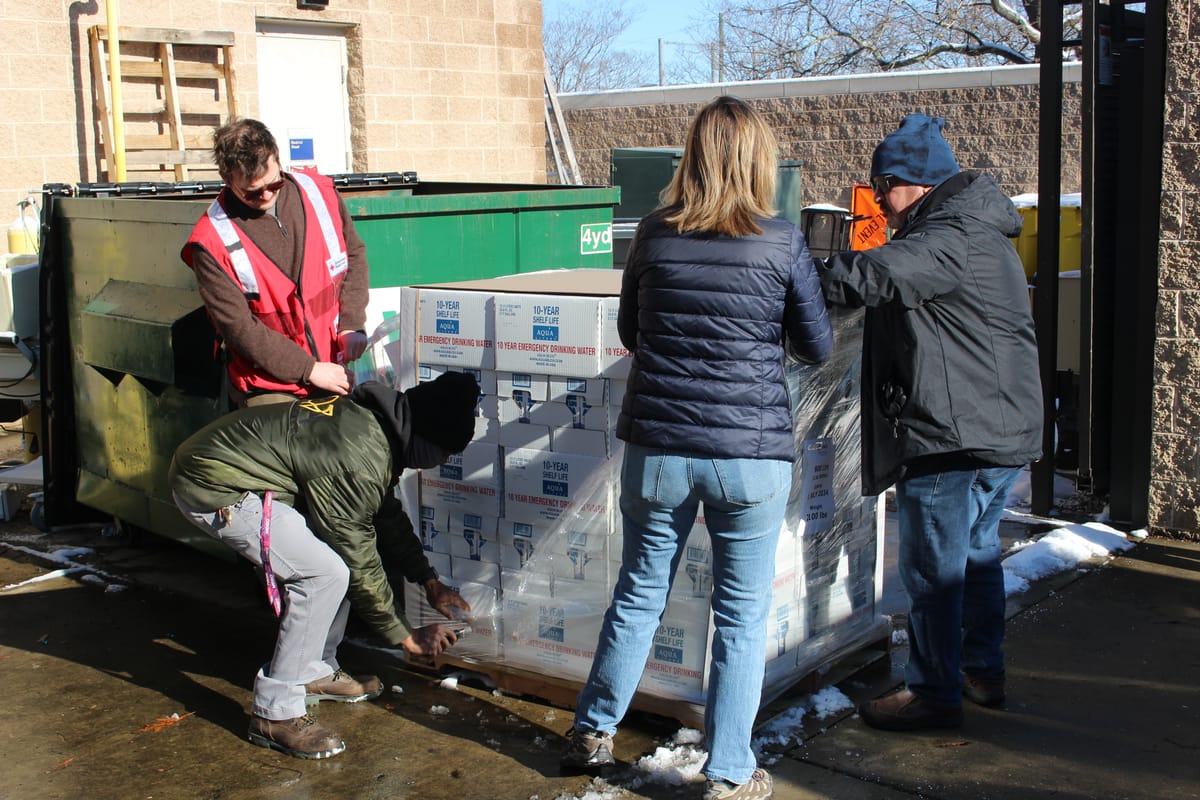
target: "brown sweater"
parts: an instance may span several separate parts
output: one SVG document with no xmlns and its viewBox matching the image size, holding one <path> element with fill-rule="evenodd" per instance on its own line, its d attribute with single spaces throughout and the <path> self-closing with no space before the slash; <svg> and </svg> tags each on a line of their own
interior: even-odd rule
<svg viewBox="0 0 1200 800">
<path fill-rule="evenodd" d="M 239 285 L 221 267 L 210 253 L 199 245 L 193 245 L 193 262 L 198 288 L 212 322 L 227 346 L 243 355 L 277 380 L 296 383 L 306 381 L 316 358 L 282 335 L 264 326 L 251 312 Z M 257 246 L 295 284 L 304 258 L 305 222 L 301 188 L 288 176 L 275 205 L 276 215 L 256 211 L 245 206 L 227 189 L 222 198 L 229 216 L 240 232 Z M 366 322 L 365 309 L 368 301 L 369 279 L 365 245 L 357 234 L 346 206 L 339 196 L 339 209 L 348 257 L 348 267 L 340 291 L 340 330 L 363 330 Z"/>
</svg>

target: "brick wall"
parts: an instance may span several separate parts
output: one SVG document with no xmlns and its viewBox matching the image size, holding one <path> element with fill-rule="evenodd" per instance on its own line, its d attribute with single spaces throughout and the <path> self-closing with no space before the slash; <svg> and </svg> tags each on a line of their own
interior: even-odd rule
<svg viewBox="0 0 1200 800">
<path fill-rule="evenodd" d="M 608 184 L 611 148 L 681 146 L 689 122 L 699 107 L 723 92 L 743 98 L 765 114 L 780 140 L 780 158 L 802 160 L 802 193 L 804 205 L 822 202 L 848 205 L 850 184 L 866 179 L 874 146 L 908 112 L 919 111 L 947 118 L 945 134 L 963 168 L 987 171 L 1011 194 L 1037 191 L 1037 123 L 1039 67 L 1030 66 L 811 79 L 569 95 L 559 97 L 585 182 Z M 1075 192 L 1080 190 L 1080 97 L 1078 64 L 1065 67 L 1062 191 Z"/>
<path fill-rule="evenodd" d="M 422 179 L 545 182 L 541 0 L 469 0 L 453 3 L 423 3 L 406 0 L 336 0 L 320 11 L 298 9 L 294 0 L 123 0 L 120 5 L 121 26 L 233 32 L 239 112 L 254 117 L 259 111 L 255 25 L 264 20 L 289 20 L 339 26 L 347 41 L 354 171 L 416 171 Z M 47 182 L 107 181 L 93 108 L 93 81 L 87 29 L 107 23 L 105 3 L 64 3 L 48 0 L 0 4 L 0 220 L 6 226 L 16 215 L 18 201 Z M 173 180 L 167 176 L 137 176 L 138 180 Z"/>
<path fill-rule="evenodd" d="M 1200 4 L 1195 0 L 1169 0 L 1167 13 L 1168 35 L 1166 59 L 1162 207 L 1159 253 L 1159 287 L 1155 355 L 1155 381 L 1152 424 L 1151 479 L 1149 498 L 1149 524 L 1162 531 L 1194 537 L 1200 536 L 1200 278 L 1195 265 L 1200 262 L 1200 153 Z"/>
</svg>

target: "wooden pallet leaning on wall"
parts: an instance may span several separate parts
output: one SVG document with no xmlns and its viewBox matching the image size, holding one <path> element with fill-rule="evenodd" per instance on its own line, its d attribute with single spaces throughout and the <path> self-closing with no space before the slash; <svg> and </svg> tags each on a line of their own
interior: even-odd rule
<svg viewBox="0 0 1200 800">
<path fill-rule="evenodd" d="M 119 31 L 121 86 L 126 172 L 139 173 L 138 180 L 185 180 L 195 177 L 191 171 L 202 171 L 209 179 L 216 177 L 210 154 L 212 129 L 237 116 L 236 78 L 233 60 L 234 33 L 227 31 L 196 31 L 123 27 Z M 94 82 L 95 111 L 109 180 L 115 180 L 114 114 L 109 59 L 110 40 L 108 26 L 94 26 L 88 30 Z"/>
</svg>

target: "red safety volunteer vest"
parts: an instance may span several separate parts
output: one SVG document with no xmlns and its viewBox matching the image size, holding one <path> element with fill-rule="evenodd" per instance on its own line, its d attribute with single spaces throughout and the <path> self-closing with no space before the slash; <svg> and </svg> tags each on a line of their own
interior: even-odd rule
<svg viewBox="0 0 1200 800">
<path fill-rule="evenodd" d="M 242 290 L 252 313 L 267 327 L 283 335 L 323 362 L 334 362 L 338 348 L 339 289 L 349 265 L 333 181 L 314 172 L 288 172 L 302 190 L 305 224 L 304 260 L 297 285 L 287 278 L 250 239 L 242 236 L 220 202 L 229 189 L 223 189 L 194 228 L 180 256 L 192 268 L 192 246 L 197 244 L 205 248 Z M 310 394 L 305 386 L 281 382 L 264 372 L 235 350 L 230 349 L 229 372 L 232 385 L 242 393 L 287 392 L 304 398 Z"/>
</svg>

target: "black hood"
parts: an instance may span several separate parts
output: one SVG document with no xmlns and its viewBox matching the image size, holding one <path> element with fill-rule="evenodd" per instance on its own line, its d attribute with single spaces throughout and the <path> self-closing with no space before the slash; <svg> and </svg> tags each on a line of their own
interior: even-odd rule
<svg viewBox="0 0 1200 800">
<path fill-rule="evenodd" d="M 412 434 L 412 422 L 407 400 L 404 394 L 376 381 L 368 381 L 358 385 L 350 392 L 350 399 L 359 405 L 371 411 L 381 426 L 394 453 L 404 453 Z"/>
</svg>

